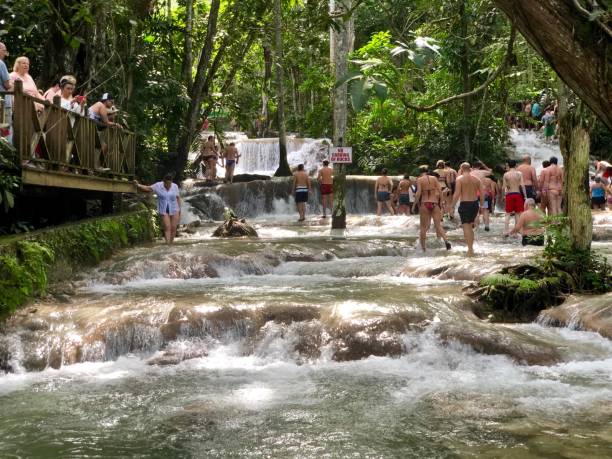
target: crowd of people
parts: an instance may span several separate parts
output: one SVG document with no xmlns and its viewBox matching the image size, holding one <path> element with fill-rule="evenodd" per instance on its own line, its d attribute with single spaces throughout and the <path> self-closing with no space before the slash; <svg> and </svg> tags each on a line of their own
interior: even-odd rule
<svg viewBox="0 0 612 459">
<path fill-rule="evenodd" d="M 388 171 L 384 168 L 374 184 L 374 194 L 378 217 L 386 210 L 391 215 L 402 215 L 418 214 L 420 219 L 419 239 L 422 250 L 426 250 L 427 233 L 433 223 L 437 237 L 443 241 L 448 251 L 452 248 L 442 224 L 444 217 L 453 220 L 457 211 L 467 247 L 467 256 L 473 256 L 474 230 L 483 222 L 485 231 L 490 231 L 490 216 L 499 205 L 505 211 L 504 236 L 520 235 L 523 245 L 544 245 L 544 227 L 540 224 L 546 215 L 553 216 L 561 213 L 563 205 L 564 171 L 554 156 L 542 163 L 542 170 L 538 175 L 529 155 L 525 155 L 520 163 L 513 159 L 508 160 L 505 170 L 498 174 L 481 161 L 477 161 L 473 166 L 466 162 L 461 164 L 458 171 L 452 168 L 448 162 L 441 160 L 436 163 L 436 168 L 432 170 L 427 164 L 420 167 L 418 177 L 404 175 L 397 184 L 388 175 Z M 612 211 L 612 166 L 604 161 L 596 161 L 596 171 L 590 186 L 592 208 L 605 210 L 607 205 Z M 305 220 L 305 206 L 313 189 L 311 180 L 301 163 L 294 174 L 292 187 L 300 222 Z M 325 160 L 317 178 L 320 187 L 324 219 L 328 208 L 332 209 L 333 170 Z"/>
<path fill-rule="evenodd" d="M 516 113 L 509 115 L 508 124 L 515 129 L 534 130 L 542 130 L 545 142 L 550 143 L 557 137 L 558 127 L 558 104 L 557 100 L 551 101 L 545 92 L 540 97 L 532 100 L 526 99 L 518 104 L 516 108 Z"/>
<path fill-rule="evenodd" d="M 44 92 L 38 88 L 34 79 L 30 74 L 30 62 L 27 56 L 19 56 L 14 60 L 13 71 L 9 74 L 5 60 L 10 55 L 5 44 L 0 42 L 0 89 L 10 91 L 14 90 L 15 82 L 20 80 L 24 93 L 38 100 L 34 105 L 36 112 L 40 115 L 44 109 L 44 102 L 54 103 L 58 102 L 61 107 L 76 115 L 87 117 L 96 123 L 99 131 L 111 126 L 122 127 L 115 119 L 118 111 L 114 105 L 114 97 L 108 93 L 103 93 L 100 99 L 87 108 L 87 98 L 85 94 L 77 94 L 77 79 L 71 75 L 65 75 L 58 78 L 54 84 Z M 12 124 L 11 112 L 12 106 L 12 97 L 9 95 L 4 97 L 5 118 L 8 125 Z M 10 142 L 12 134 L 10 127 L 0 134 Z M 107 153 L 107 145 L 102 141 L 101 149 L 103 154 Z M 41 167 L 34 163 L 24 161 L 24 166 Z M 76 121 L 73 114 L 68 118 L 73 126 Z"/>
</svg>

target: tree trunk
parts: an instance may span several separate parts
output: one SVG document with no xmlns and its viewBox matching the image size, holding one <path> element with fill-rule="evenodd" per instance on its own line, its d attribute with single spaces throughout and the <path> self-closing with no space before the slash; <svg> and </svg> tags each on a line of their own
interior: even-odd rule
<svg viewBox="0 0 612 459">
<path fill-rule="evenodd" d="M 612 112 L 610 108 L 612 100 L 612 40 L 609 26 L 600 23 L 598 19 L 590 20 L 585 12 L 578 9 L 574 0 L 495 0 L 496 5 L 503 10 L 537 52 L 546 60 L 562 79 L 611 130 L 612 128 Z"/>
<path fill-rule="evenodd" d="M 189 149 L 193 140 L 196 130 L 203 91 L 207 75 L 207 71 L 212 55 L 220 6 L 220 0 L 212 0 L 211 3 L 208 21 L 207 31 L 200 55 L 196 75 L 192 89 L 189 94 L 190 96 L 190 103 L 184 121 L 179 138 L 177 149 L 177 157 L 175 166 L 175 170 L 178 181 L 182 180 L 188 157 Z"/>
<path fill-rule="evenodd" d="M 291 172 L 287 158 L 286 135 L 284 104 L 284 70 L 283 51 L 282 28 L 282 15 L 281 0 L 274 0 L 275 37 L 275 57 L 277 92 L 277 119 L 278 127 L 280 156 L 279 161 L 279 166 L 274 175 L 277 176 L 290 176 Z"/>
<path fill-rule="evenodd" d="M 185 32 L 182 68 L 181 72 L 183 81 L 190 92 L 192 88 L 193 54 L 192 50 L 193 46 L 193 0 L 186 0 L 185 9 L 186 7 Z"/>
<path fill-rule="evenodd" d="M 590 131 L 594 123 L 593 117 L 589 114 L 582 101 L 576 99 L 565 85 L 561 83 L 559 103 L 560 148 L 564 159 L 564 200 L 570 227 L 570 235 L 573 247 L 579 250 L 589 250 L 592 239 L 592 219 L 590 203 L 589 176 Z"/>
<path fill-rule="evenodd" d="M 348 72 L 348 56 L 353 49 L 354 39 L 354 20 L 352 15 L 347 19 L 341 20 L 338 29 L 330 28 L 330 59 L 332 75 L 336 82 Z M 346 229 L 346 209 L 345 204 L 346 182 L 346 166 L 342 164 L 334 164 L 334 180 L 333 185 L 334 199 L 332 215 L 332 229 Z M 346 137 L 348 97 L 347 92 L 347 83 L 333 89 L 333 146 L 342 146 Z M 352 6 L 352 0 L 330 0 L 329 6 L 332 13 L 349 11 Z"/>
<path fill-rule="evenodd" d="M 262 92 L 261 96 L 262 100 L 262 104 L 261 113 L 257 129 L 257 137 L 266 137 L 267 133 L 267 129 L 270 121 L 269 112 L 269 102 L 271 90 L 272 66 L 272 53 L 269 45 L 263 43 L 262 50 L 263 48 L 264 66 L 264 78 L 262 86 Z"/>
</svg>

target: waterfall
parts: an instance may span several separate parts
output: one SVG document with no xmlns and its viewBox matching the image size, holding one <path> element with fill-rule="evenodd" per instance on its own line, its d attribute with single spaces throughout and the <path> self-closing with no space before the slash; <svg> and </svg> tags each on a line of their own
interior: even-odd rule
<svg viewBox="0 0 612 459">
<path fill-rule="evenodd" d="M 241 157 L 238 164 L 235 168 L 235 174 L 247 174 L 273 175 L 278 167 L 280 155 L 278 138 L 270 138 L 248 139 L 244 133 L 228 132 L 225 136 L 225 143 L 234 142 Z M 322 161 L 328 157 L 328 148 L 330 143 L 329 139 L 321 139 L 301 138 L 293 136 L 287 136 L 287 152 L 289 165 L 294 168 L 299 164 L 304 164 L 306 170 L 311 174 L 316 172 Z M 192 151 L 189 156 L 192 161 L 197 157 L 197 151 Z M 218 168 L 218 175 L 223 176 L 225 172 L 223 168 Z M 203 139 L 210 133 L 203 133 Z"/>
<path fill-rule="evenodd" d="M 558 144 L 549 144 L 545 143 L 542 137 L 533 131 L 521 131 L 513 128 L 510 132 L 510 138 L 512 143 L 515 156 L 519 159 L 526 155 L 530 155 L 532 159 L 532 165 L 535 167 L 538 174 L 542 171 L 542 161 L 550 159 L 551 156 L 556 156 L 558 159 L 558 165 L 563 166 L 563 158 Z"/>
</svg>

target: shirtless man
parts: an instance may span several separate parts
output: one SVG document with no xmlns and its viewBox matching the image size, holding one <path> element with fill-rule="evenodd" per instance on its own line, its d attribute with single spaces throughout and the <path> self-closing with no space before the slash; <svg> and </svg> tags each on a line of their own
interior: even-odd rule
<svg viewBox="0 0 612 459">
<path fill-rule="evenodd" d="M 234 142 L 231 142 L 227 148 L 224 151 L 223 159 L 225 163 L 224 166 L 226 170 L 225 177 L 225 183 L 233 183 L 234 170 L 241 156 L 238 152 Z"/>
<path fill-rule="evenodd" d="M 457 178 L 456 188 L 452 203 L 453 207 L 459 202 L 458 212 L 460 217 L 465 240 L 468 248 L 467 255 L 469 257 L 474 256 L 473 246 L 474 238 L 474 223 L 481 209 L 484 209 L 484 190 L 480 179 L 471 174 L 471 167 L 469 163 L 465 162 L 460 165 L 460 171 L 461 175 Z"/>
<path fill-rule="evenodd" d="M 323 163 L 323 167 L 319 170 L 317 178 L 320 188 L 321 197 L 322 201 L 323 213 L 322 218 L 327 218 L 326 211 L 328 206 L 330 210 L 330 215 L 333 211 L 333 169 L 329 165 L 329 161 L 324 159 Z"/>
<path fill-rule="evenodd" d="M 492 175 L 492 170 L 488 167 L 481 161 L 479 160 L 474 163 L 474 168 L 471 169 L 471 175 L 481 180 L 485 177 Z"/>
<path fill-rule="evenodd" d="M 515 223 L 517 223 L 520 216 L 524 209 L 524 201 L 523 197 L 526 193 L 525 187 L 522 174 L 516 169 L 516 160 L 511 159 L 507 161 L 508 166 L 508 170 L 503 177 L 503 190 L 506 202 L 505 207 L 506 216 L 505 217 L 505 230 L 504 234 L 508 235 L 510 216 L 515 215 Z"/>
<path fill-rule="evenodd" d="M 561 206 L 563 186 L 563 170 L 558 165 L 558 159 L 554 156 L 550 158 L 550 166 L 543 170 L 541 175 L 542 185 L 542 193 L 547 195 L 549 215 L 557 215 L 561 213 Z"/>
<path fill-rule="evenodd" d="M 523 157 L 523 161 L 517 168 L 518 171 L 521 172 L 525 186 L 526 192 L 526 198 L 531 198 L 535 200 L 537 196 L 538 187 L 537 189 L 538 181 L 537 176 L 535 168 L 531 164 L 531 157 L 527 155 Z"/>
<path fill-rule="evenodd" d="M 387 176 L 387 169 L 383 167 L 382 172 L 382 176 L 377 179 L 375 185 L 375 194 L 377 201 L 377 216 L 381 216 L 383 205 L 384 204 L 387 208 L 391 215 L 395 215 L 394 211 L 391 205 L 391 192 L 393 187 L 393 183 L 391 179 Z"/>
<path fill-rule="evenodd" d="M 308 201 L 309 193 L 311 190 L 311 182 L 309 176 L 304 170 L 304 165 L 299 163 L 297 170 L 294 174 L 292 189 L 294 196 L 299 218 L 298 222 L 301 222 L 305 220 L 305 205 Z"/>
<path fill-rule="evenodd" d="M 398 205 L 399 203 L 398 211 L 398 215 L 404 214 L 405 215 L 410 215 L 410 188 L 412 184 L 409 175 L 405 174 L 398 186 Z"/>
<path fill-rule="evenodd" d="M 415 214 L 417 204 L 419 208 L 420 224 L 420 244 L 424 253 L 426 249 L 426 234 L 430 227 L 432 219 L 433 219 L 437 237 L 443 239 L 447 250 L 451 250 L 451 245 L 442 226 L 442 214 L 440 205 L 441 193 L 441 188 L 437 179 L 433 176 L 429 176 L 429 169 L 427 164 L 419 167 L 420 173 L 416 183 L 417 189 L 412 209 Z"/>
<path fill-rule="evenodd" d="M 531 198 L 525 199 L 524 211 L 520 216 L 515 226 L 509 234 L 522 234 L 522 245 L 525 246 L 527 245 L 544 246 L 544 228 L 539 224 L 543 218 L 543 214 L 535 209 L 536 205 L 535 200 Z"/>
<path fill-rule="evenodd" d="M 483 186 L 485 199 L 483 211 L 482 210 L 484 224 L 485 226 L 485 231 L 490 231 L 489 225 L 490 223 L 490 214 L 494 212 L 495 206 L 495 198 L 498 193 L 498 187 L 496 181 L 490 177 L 486 177 L 481 180 Z"/>
<path fill-rule="evenodd" d="M 448 213 L 450 217 L 450 211 L 452 199 L 451 191 L 449 183 L 448 175 L 448 171 L 446 169 L 444 160 L 439 160 L 436 164 L 436 168 L 433 172 L 438 174 L 438 180 L 440 184 L 441 188 L 442 205 L 443 209 L 442 208 L 443 215 Z"/>
</svg>

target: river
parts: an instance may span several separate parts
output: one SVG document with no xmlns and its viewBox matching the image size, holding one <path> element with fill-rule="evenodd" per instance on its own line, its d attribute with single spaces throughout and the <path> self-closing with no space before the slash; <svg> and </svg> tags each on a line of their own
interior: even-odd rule
<svg viewBox="0 0 612 459">
<path fill-rule="evenodd" d="M 344 236 L 330 234 L 328 223 L 312 216 L 301 226 L 285 204 L 251 218 L 261 237 L 255 240 L 219 240 L 209 237 L 216 224 L 208 222 L 170 247 L 158 243 L 123 251 L 99 267 L 81 274 L 69 303 L 46 300 L 21 310 L 0 331 L 0 404 L 0 457 L 514 457 L 518 458 L 567 457 L 609 458 L 612 444 L 612 341 L 596 333 L 539 324 L 491 324 L 472 315 L 461 289 L 483 274 L 536 256 L 540 248 L 523 248 L 517 240 L 502 238 L 503 218 L 494 217 L 490 232 L 478 231 L 475 259 L 466 259 L 460 229 L 448 224 L 453 249 L 449 252 L 432 235 L 426 254 L 417 249 L 417 217 L 375 217 L 364 214 L 350 215 Z M 596 251 L 612 256 L 612 218 L 602 213 L 595 217 Z M 573 299 L 588 304 L 612 300 L 610 295 Z"/>
</svg>

